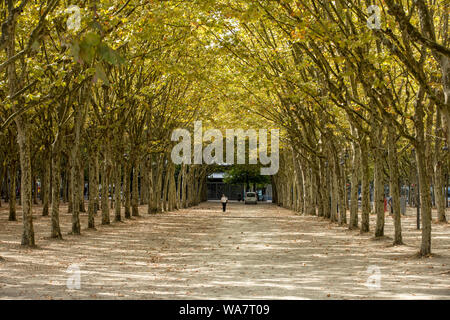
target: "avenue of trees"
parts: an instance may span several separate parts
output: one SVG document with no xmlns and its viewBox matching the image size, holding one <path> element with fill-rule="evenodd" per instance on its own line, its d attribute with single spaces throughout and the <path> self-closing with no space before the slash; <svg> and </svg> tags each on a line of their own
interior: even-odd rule
<svg viewBox="0 0 450 320">
<path fill-rule="evenodd" d="M 139 215 L 138 205 L 147 205 L 149 214 L 195 205 L 204 199 L 208 167 L 203 165 L 174 165 L 170 159 L 172 130 L 180 127 L 192 129 L 194 120 L 203 120 L 206 126 L 221 128 L 254 127 L 281 128 L 280 172 L 272 178 L 277 204 L 305 214 L 320 216 L 362 232 L 373 232 L 376 237 L 384 237 L 384 186 L 388 185 L 393 204 L 395 232 L 393 244 L 402 245 L 400 198 L 402 185 L 413 185 L 420 198 L 422 239 L 420 255 L 432 254 L 432 205 L 436 205 L 438 222 L 446 223 L 447 188 L 450 159 L 450 91 L 449 2 L 444 0 L 361 1 L 357 0 L 233 0 L 161 1 L 123 0 L 57 1 L 4 0 L 0 6 L 0 190 L 9 203 L 9 220 L 17 220 L 16 203 L 21 202 L 23 222 L 22 245 L 35 246 L 32 206 L 42 201 L 42 215 L 51 215 L 51 238 L 63 238 L 59 222 L 60 203 L 67 202 L 72 216 L 72 234 L 81 234 L 80 212 L 87 212 L 89 228 L 95 228 L 97 211 L 101 211 L 100 224 L 108 223 Z M 71 28 L 68 19 L 76 19 L 67 10 L 72 4 L 80 7 L 80 28 Z M 369 213 L 376 213 L 376 226 L 369 226 Z M 375 15 L 367 10 L 370 5 L 377 5 L 379 16 Z M 84 203 L 85 183 L 89 190 L 87 208 Z M 372 184 L 374 208 L 369 204 Z M 379 19 L 380 28 L 372 28 Z"/>
</svg>

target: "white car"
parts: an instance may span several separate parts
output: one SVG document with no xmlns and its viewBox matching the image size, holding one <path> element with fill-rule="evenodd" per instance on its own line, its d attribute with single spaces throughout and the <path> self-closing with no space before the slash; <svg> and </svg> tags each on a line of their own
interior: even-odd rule
<svg viewBox="0 0 450 320">
<path fill-rule="evenodd" d="M 257 196 L 255 192 L 247 192 L 245 196 L 245 197 L 244 203 L 246 204 L 250 203 L 257 204 Z"/>
</svg>

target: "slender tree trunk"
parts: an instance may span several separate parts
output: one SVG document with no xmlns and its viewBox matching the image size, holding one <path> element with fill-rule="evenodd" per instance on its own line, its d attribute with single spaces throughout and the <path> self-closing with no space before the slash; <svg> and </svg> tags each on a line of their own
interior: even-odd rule
<svg viewBox="0 0 450 320">
<path fill-rule="evenodd" d="M 122 221 L 121 216 L 121 166 L 119 162 L 117 162 L 115 166 L 115 181 L 114 185 L 115 195 L 115 222 L 119 222 Z"/>
<path fill-rule="evenodd" d="M 108 170 L 108 160 L 105 154 L 105 158 L 102 163 L 101 174 L 101 199 L 102 221 L 102 225 L 109 225 L 110 223 L 110 208 L 108 202 L 109 187 Z"/>
<path fill-rule="evenodd" d="M 139 168 L 138 161 L 134 159 L 133 164 L 133 172 L 132 193 L 132 216 L 139 216 L 138 203 L 139 205 L 139 191 L 138 186 L 139 186 L 138 182 L 139 174 Z"/>
<path fill-rule="evenodd" d="M 329 163 L 322 160 L 322 179 L 324 182 L 323 187 L 323 191 L 324 197 L 323 195 L 324 207 L 324 217 L 328 219 L 330 219 L 331 215 L 331 211 L 330 192 L 330 188 L 331 184 L 329 170 Z"/>
<path fill-rule="evenodd" d="M 345 191 L 345 187 L 342 186 L 345 184 L 345 176 L 344 169 L 341 164 L 341 163 L 338 164 L 341 165 L 337 167 L 338 179 L 338 184 L 339 206 L 339 217 L 338 221 L 339 225 L 344 225 L 347 223 L 346 212 L 346 205 L 345 196 L 346 198 Z"/>
<path fill-rule="evenodd" d="M 71 181 L 71 188 L 72 194 L 71 193 L 72 204 L 72 234 L 78 235 L 81 234 L 81 229 L 79 215 L 79 180 L 79 168 L 77 156 L 77 151 L 73 151 L 72 156 Z"/>
<path fill-rule="evenodd" d="M 84 199 L 85 181 L 84 176 L 85 170 L 84 172 L 84 167 L 81 163 L 82 160 L 80 158 L 79 165 L 80 163 L 79 180 L 79 191 L 80 195 L 79 202 L 79 211 L 85 213 L 86 211 Z"/>
<path fill-rule="evenodd" d="M 146 205 L 148 202 L 148 197 L 147 199 L 148 193 L 148 181 L 147 164 L 148 160 L 144 160 L 141 164 L 140 166 L 141 186 L 141 190 L 140 205 Z"/>
<path fill-rule="evenodd" d="M 21 200 L 23 216 L 23 231 L 21 245 L 34 246 L 35 242 L 32 215 L 32 187 L 31 182 L 32 178 L 30 154 L 30 130 L 28 120 L 25 114 L 19 114 L 14 119 L 17 129 L 17 139 L 19 147 L 21 174 Z M 8 60 L 16 55 L 15 45 L 16 47 L 16 20 L 17 16 L 13 13 L 14 5 L 11 1 L 8 6 L 9 15 L 12 17 L 12 21 L 8 21 L 3 27 L 7 33 L 6 54 Z M 7 75 L 10 97 L 14 96 L 21 88 L 16 72 L 16 63 L 10 63 L 7 67 Z M 21 98 L 19 103 L 13 103 L 13 112 L 18 112 L 20 104 L 24 102 Z"/>
<path fill-rule="evenodd" d="M 175 179 L 174 175 L 175 169 L 173 164 L 170 165 L 169 176 L 168 196 L 168 211 L 173 211 L 174 209 L 174 201 L 176 197 L 176 192 Z M 200 189 L 199 196 L 201 195 L 201 191 Z"/>
<path fill-rule="evenodd" d="M 98 194 L 98 177 L 96 177 L 97 172 L 96 168 L 98 159 L 95 149 L 90 151 L 89 158 L 89 191 L 88 214 L 88 229 L 95 229 L 95 224 L 96 206 Z"/>
<path fill-rule="evenodd" d="M 153 214 L 157 212 L 156 204 L 155 189 L 155 176 L 153 167 L 152 158 L 151 157 L 148 173 L 149 177 L 148 178 L 149 184 L 148 193 L 148 208 L 147 210 L 148 214 Z"/>
<path fill-rule="evenodd" d="M 441 149 L 442 145 L 441 141 L 443 136 L 442 131 L 442 127 L 441 116 L 439 108 L 437 109 L 436 124 L 436 130 L 435 134 L 436 138 L 434 154 L 435 158 L 434 172 L 435 182 L 434 186 L 436 199 L 438 222 L 447 222 L 446 217 L 445 211 L 447 198 L 447 192 L 445 188 L 443 167 L 445 157 L 442 153 Z"/>
<path fill-rule="evenodd" d="M 181 207 L 181 186 L 182 172 L 183 170 L 182 167 L 178 174 L 176 188 L 176 209 L 180 209 Z"/>
<path fill-rule="evenodd" d="M 67 171 L 67 183 L 68 183 L 67 187 L 68 205 L 68 213 L 72 213 L 73 211 L 73 192 L 72 173 L 72 169 L 73 165 L 71 163 L 70 166 Z M 73 162 L 71 161 L 73 160 L 69 159 L 69 163 Z"/>
<path fill-rule="evenodd" d="M 390 172 L 390 180 L 392 201 L 394 218 L 394 245 L 399 245 L 403 244 L 402 237 L 401 222 L 400 201 L 399 178 L 398 162 L 396 141 L 395 140 L 395 128 L 393 123 L 388 123 L 388 160 Z"/>
<path fill-rule="evenodd" d="M 47 149 L 46 148 L 47 154 L 47 155 L 44 159 L 43 183 L 42 187 L 43 197 L 43 208 L 42 215 L 44 216 L 48 216 L 49 214 L 49 209 L 50 187 L 50 182 L 51 160 L 51 156 Z"/>
<path fill-rule="evenodd" d="M 333 159 L 332 181 L 331 204 L 331 219 L 329 219 L 333 222 L 337 222 L 338 220 L 338 214 L 337 210 L 339 194 L 338 190 L 339 188 L 338 179 L 338 175 L 337 173 L 338 169 L 337 164 L 337 160 Z"/>
<path fill-rule="evenodd" d="M 369 173 L 368 154 L 367 141 L 365 137 L 361 140 L 360 148 L 361 170 L 361 198 L 362 206 L 361 219 L 361 223 L 360 232 L 362 233 L 369 232 L 369 226 L 370 206 Z"/>
<path fill-rule="evenodd" d="M 59 144 L 57 140 L 52 147 L 52 199 L 51 206 L 52 204 L 51 217 L 51 238 L 63 239 L 60 228 L 59 217 L 60 192 L 61 187 L 60 184 L 61 180 Z"/>
<path fill-rule="evenodd" d="M 351 183 L 351 191 L 350 214 L 350 218 L 349 229 L 358 229 L 358 194 L 359 178 L 358 180 L 359 174 L 359 162 L 360 164 L 359 158 L 360 152 L 357 143 L 354 142 L 352 145 L 353 148 L 352 153 L 353 157 L 352 160 Z"/>
<path fill-rule="evenodd" d="M 181 191 L 181 204 L 182 208 L 186 208 L 187 206 L 187 202 L 186 204 L 187 199 L 186 195 L 187 183 L 187 177 L 186 166 L 187 165 L 183 164 L 182 170 L 182 174 Z"/>
<path fill-rule="evenodd" d="M 168 210 L 168 200 L 169 182 L 169 178 L 170 174 L 169 169 L 169 165 L 167 165 L 166 168 L 165 176 L 164 177 L 163 196 L 163 208 L 166 213 Z"/>
<path fill-rule="evenodd" d="M 17 221 L 16 212 L 16 182 L 17 170 L 17 166 L 15 161 L 12 161 L 9 169 L 10 173 L 10 179 L 9 200 L 9 221 Z"/>
<path fill-rule="evenodd" d="M 16 120 L 18 131 L 18 138 L 20 155 L 21 173 L 21 200 L 23 215 L 23 226 L 22 245 L 33 246 L 35 245 L 33 222 L 32 215 L 32 177 L 31 170 L 30 147 L 30 141 L 28 125 L 25 124 L 24 121 Z"/>
<path fill-rule="evenodd" d="M 156 196 L 156 204 L 157 212 L 162 212 L 162 203 L 161 199 L 163 175 L 163 169 L 164 169 L 163 165 L 163 161 L 159 160 L 161 161 L 158 161 L 157 175 L 156 192 L 155 194 Z"/>
<path fill-rule="evenodd" d="M 80 140 L 83 118 L 83 104 L 78 102 L 78 105 L 74 106 L 75 110 L 74 127 L 74 138 L 73 145 L 71 151 L 71 187 L 72 197 L 71 195 L 72 203 L 72 233 L 77 235 L 81 234 L 81 228 L 79 216 L 81 195 L 80 194 L 80 160 Z M 82 100 L 82 97 L 79 98 Z"/>
<path fill-rule="evenodd" d="M 425 256 L 431 254 L 431 203 L 429 186 L 428 181 L 425 150 L 424 123 L 423 124 L 424 113 L 422 101 L 423 91 L 422 87 L 418 93 L 418 97 L 416 101 L 415 127 L 417 143 L 416 148 L 416 159 L 418 168 L 420 195 L 420 199 L 422 210 L 422 240 L 420 252 L 420 255 Z"/>
<path fill-rule="evenodd" d="M 384 183 L 382 151 L 379 148 L 381 147 L 382 131 L 382 127 L 375 125 L 373 140 L 372 142 L 374 159 L 374 194 L 375 210 L 377 217 L 376 222 L 375 237 L 380 237 L 384 236 L 385 215 L 384 210 Z"/>
<path fill-rule="evenodd" d="M 124 169 L 125 190 L 124 191 L 125 197 L 125 201 L 124 210 L 126 220 L 131 218 L 130 195 L 130 167 L 129 162 L 126 162 Z"/>
</svg>

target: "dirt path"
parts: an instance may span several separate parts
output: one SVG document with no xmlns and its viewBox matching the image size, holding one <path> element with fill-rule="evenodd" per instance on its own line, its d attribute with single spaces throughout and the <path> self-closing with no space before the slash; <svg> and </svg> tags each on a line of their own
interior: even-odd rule
<svg viewBox="0 0 450 320">
<path fill-rule="evenodd" d="M 373 240 L 370 234 L 361 236 L 357 231 L 351 231 L 316 217 L 298 216 L 289 211 L 270 204 L 244 205 L 231 202 L 227 214 L 220 213 L 220 203 L 208 202 L 194 208 L 152 216 L 144 215 L 145 207 L 140 208 L 144 217 L 108 226 L 99 226 L 97 231 L 82 230 L 83 236 L 66 235 L 70 228 L 70 216 L 64 213 L 61 218 L 65 241 L 57 241 L 43 238 L 49 234 L 49 217 L 40 217 L 36 208 L 35 232 L 38 248 L 31 250 L 20 247 L 21 222 L 8 222 L 5 205 L 0 211 L 0 254 L 4 259 L 0 264 L 0 298 L 73 299 L 106 299 L 110 298 L 131 299 L 346 299 L 400 298 L 450 299 L 450 225 L 433 224 L 433 248 L 436 255 L 431 258 L 419 259 L 412 256 L 418 251 L 420 232 L 414 229 L 415 220 L 412 215 L 402 219 L 406 246 L 391 247 L 391 239 Z M 81 289 L 67 289 L 68 266 L 80 265 Z M 380 272 L 379 288 L 376 281 L 369 281 L 374 287 L 367 287 L 369 267 Z M 393 233 L 392 219 L 386 216 L 386 235 Z M 87 226 L 86 215 L 82 214 L 82 225 Z M 375 224 L 372 216 L 371 227 Z"/>
</svg>

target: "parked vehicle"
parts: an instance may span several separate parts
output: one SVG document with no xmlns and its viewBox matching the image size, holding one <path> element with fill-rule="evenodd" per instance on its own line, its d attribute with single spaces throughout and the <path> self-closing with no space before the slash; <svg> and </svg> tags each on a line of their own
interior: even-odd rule
<svg viewBox="0 0 450 320">
<path fill-rule="evenodd" d="M 245 197 L 244 202 L 246 204 L 253 203 L 251 204 L 256 204 L 257 202 L 257 196 L 255 192 L 247 192 Z"/>
</svg>

